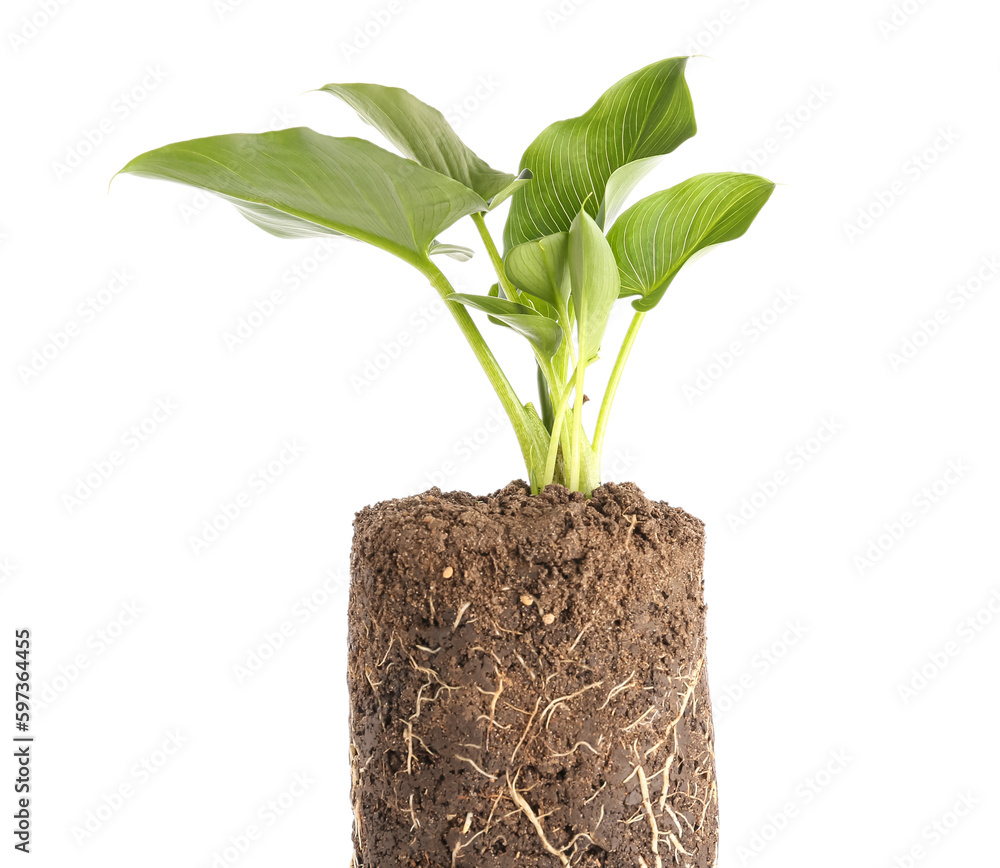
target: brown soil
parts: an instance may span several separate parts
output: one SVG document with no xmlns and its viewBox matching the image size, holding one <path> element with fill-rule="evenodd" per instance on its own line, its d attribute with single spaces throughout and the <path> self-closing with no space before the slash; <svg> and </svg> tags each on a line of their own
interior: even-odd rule
<svg viewBox="0 0 1000 868">
<path fill-rule="evenodd" d="M 355 521 L 349 620 L 349 648 L 355 865 L 364 868 L 399 866 L 490 868 L 503 866 L 714 867 L 718 833 L 712 723 L 705 664 L 705 611 L 702 581 L 704 525 L 681 510 L 648 500 L 634 484 L 605 484 L 589 499 L 555 484 L 533 498 L 522 481 L 484 498 L 437 490 L 364 508 Z"/>
</svg>

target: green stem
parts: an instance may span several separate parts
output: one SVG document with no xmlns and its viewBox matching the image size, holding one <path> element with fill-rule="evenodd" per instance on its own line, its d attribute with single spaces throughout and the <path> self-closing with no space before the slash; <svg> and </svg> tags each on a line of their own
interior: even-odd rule
<svg viewBox="0 0 1000 868">
<path fill-rule="evenodd" d="M 452 303 L 446 305 L 462 331 L 487 376 L 512 424 L 530 473 L 533 469 L 531 465 L 532 445 L 533 440 L 525 418 L 525 411 L 513 388 L 471 317 L 464 306 Z M 420 263 L 419 267 L 444 300 L 455 291 L 446 276 L 429 259 Z"/>
<path fill-rule="evenodd" d="M 579 490 L 580 468 L 581 462 L 580 443 L 582 428 L 582 414 L 584 399 L 584 377 L 585 367 L 583 363 L 578 363 L 574 376 L 576 390 L 576 394 L 573 411 L 574 422 L 572 436 L 570 478 L 570 483 L 569 487 L 573 490 Z"/>
<path fill-rule="evenodd" d="M 570 393 L 570 384 L 566 386 L 559 395 L 551 433 L 543 481 L 544 486 L 554 481 L 556 460 L 560 443 L 563 443 L 565 456 L 569 454 L 569 444 L 564 436 L 565 428 L 565 419 Z"/>
<path fill-rule="evenodd" d="M 483 213 L 477 212 L 471 215 L 485 245 L 501 286 L 507 298 L 512 301 L 521 302 L 520 293 L 508 278 L 506 274 L 502 258 L 486 225 Z"/>
<path fill-rule="evenodd" d="M 629 327 L 624 339 L 609 380 L 602 403 L 595 428 L 593 446 L 598 462 L 600 462 L 608 418 L 623 371 L 642 322 L 646 312 L 636 312 Z"/>
</svg>

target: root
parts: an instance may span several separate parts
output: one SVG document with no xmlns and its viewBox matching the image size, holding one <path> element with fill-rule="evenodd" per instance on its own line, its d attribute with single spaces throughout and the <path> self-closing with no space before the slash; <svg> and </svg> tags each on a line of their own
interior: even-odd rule
<svg viewBox="0 0 1000 868">
<path fill-rule="evenodd" d="M 457 616 L 453 625 L 453 630 L 458 628 L 461 622 L 462 618 L 471 605 L 471 602 L 466 602 L 459 608 Z"/>
<path fill-rule="evenodd" d="M 607 786 L 606 780 L 602 785 L 591 797 L 584 801 L 583 805 L 587 805 L 595 799 Z M 602 807 L 602 818 L 603 816 L 603 805 Z"/>
<path fill-rule="evenodd" d="M 496 707 L 500 696 L 504 689 L 504 679 L 502 673 L 498 673 L 498 687 L 496 691 L 492 692 L 485 691 L 477 685 L 477 689 L 482 693 L 493 697 L 491 703 L 484 743 L 486 752 L 489 750 L 489 739 L 491 730 L 494 724 Z"/>
<path fill-rule="evenodd" d="M 497 776 L 491 774 L 482 769 L 476 762 L 469 758 L 456 755 L 454 759 L 465 762 L 472 766 L 479 773 L 491 781 L 497 781 Z"/>
<path fill-rule="evenodd" d="M 585 687 L 574 693 L 556 699 L 550 702 L 540 717 L 544 720 L 548 715 L 548 720 L 546 720 L 544 725 L 547 728 L 553 714 L 558 706 L 583 694 L 588 691 L 601 686 L 604 680 L 601 680 Z"/>
<path fill-rule="evenodd" d="M 629 677 L 619 684 L 612 688 L 603 704 L 597 710 L 603 710 L 617 694 L 627 689 L 636 673 L 634 669 Z"/>
<path fill-rule="evenodd" d="M 531 714 L 525 729 L 520 739 L 513 750 L 508 764 L 512 766 L 518 751 L 525 741 L 530 730 L 538 710 L 541 700 L 540 696 L 536 701 L 534 710 Z"/>
<path fill-rule="evenodd" d="M 655 706 L 650 706 L 643 714 L 623 730 L 625 732 L 629 732 L 638 727 L 652 722 L 658 713 L 658 712 Z M 648 716 L 649 720 L 645 720 Z"/>
<path fill-rule="evenodd" d="M 683 846 L 676 836 L 671 832 L 666 832 L 667 836 L 676 850 L 684 855 L 689 856 L 691 855 Z"/>
<path fill-rule="evenodd" d="M 376 668 L 380 668 L 386 661 L 392 648 L 394 643 L 399 640 L 393 632 L 390 642 L 382 659 L 376 664 Z"/>
<path fill-rule="evenodd" d="M 635 514 L 628 516 L 631 520 L 630 525 L 626 533 L 626 537 L 624 547 L 626 549 L 630 548 L 631 538 L 637 522 L 637 517 Z"/>
<path fill-rule="evenodd" d="M 539 819 L 528 803 L 516 788 L 517 773 L 512 781 L 508 776 L 508 786 L 511 797 L 515 803 L 532 824 L 545 850 L 560 860 L 561 865 L 569 867 L 570 861 L 563 852 L 555 848 L 549 841 Z"/>
<path fill-rule="evenodd" d="M 569 646 L 569 651 L 574 651 L 583 636 L 588 629 L 592 626 L 592 622 L 590 622 L 583 627 L 570 647 Z"/>
<path fill-rule="evenodd" d="M 562 753 L 555 753 L 550 755 L 550 758 L 563 758 L 572 755 L 581 746 L 586 746 L 594 755 L 600 755 L 596 749 L 586 741 L 578 741 L 569 751 Z"/>
<path fill-rule="evenodd" d="M 643 803 L 651 829 L 651 850 L 654 857 L 655 868 L 662 868 L 662 860 L 659 854 L 659 840 L 660 834 L 655 815 L 652 808 L 647 780 L 643 766 L 641 764 L 637 766 L 638 776 Z"/>
</svg>

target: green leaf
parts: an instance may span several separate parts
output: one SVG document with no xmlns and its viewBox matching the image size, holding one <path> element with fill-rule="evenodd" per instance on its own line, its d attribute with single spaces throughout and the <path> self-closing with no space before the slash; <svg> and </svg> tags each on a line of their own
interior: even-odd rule
<svg viewBox="0 0 1000 868">
<path fill-rule="evenodd" d="M 612 308 L 620 293 L 619 271 L 613 252 L 600 228 L 586 212 L 581 210 L 570 228 L 568 244 L 568 258 L 572 295 L 577 322 L 580 364 L 587 365 L 596 359 Z"/>
<path fill-rule="evenodd" d="M 700 175 L 641 200 L 623 213 L 608 232 L 608 240 L 619 265 L 622 296 L 638 295 L 643 297 L 632 302 L 636 310 L 648 311 L 658 303 L 681 267 L 699 251 L 712 245 L 735 239 L 744 234 L 773 191 L 774 183 L 758 176 L 735 173 L 718 173 Z"/>
<path fill-rule="evenodd" d="M 583 116 L 553 123 L 536 138 L 522 157 L 522 167 L 533 171 L 533 182 L 515 193 L 505 230 L 505 245 L 508 250 L 521 243 L 567 229 L 583 206 L 592 217 L 600 212 L 609 181 L 617 169 L 637 161 L 644 161 L 626 178 L 619 178 L 614 194 L 618 201 L 653 164 L 648 158 L 671 152 L 697 131 L 693 108 L 684 73 L 687 58 L 673 58 L 655 63 L 627 76 L 607 91 Z"/>
<path fill-rule="evenodd" d="M 489 200 L 489 211 L 493 211 L 497 207 L 505 201 L 519 189 L 532 180 L 533 176 L 530 170 L 524 169 L 513 181 Z"/>
<path fill-rule="evenodd" d="M 513 175 L 493 169 L 463 143 L 441 112 L 418 99 L 403 89 L 372 84 L 354 83 L 350 84 L 328 84 L 320 89 L 341 99 L 348 104 L 368 123 L 375 127 L 407 157 L 424 166 L 458 181 L 473 190 L 488 202 L 516 181 Z"/>
<path fill-rule="evenodd" d="M 501 298 L 454 293 L 445 297 L 448 301 L 458 303 L 484 311 L 526 338 L 540 355 L 548 360 L 557 352 L 562 340 L 562 330 L 557 323 L 526 306 Z"/>
<path fill-rule="evenodd" d="M 507 274 L 516 287 L 533 296 L 546 302 L 561 312 L 566 310 L 571 292 L 568 267 L 568 251 L 569 233 L 561 232 L 519 245 L 510 250 L 504 259 L 504 267 Z"/>
<path fill-rule="evenodd" d="M 595 219 L 599 226 L 603 229 L 616 218 L 629 195 L 642 178 L 663 159 L 662 155 L 657 155 L 628 163 L 615 171 L 608 181 L 603 201 Z"/>
<path fill-rule="evenodd" d="M 215 193 L 234 203 L 243 215 L 262 228 L 281 237 L 301 237 L 308 234 L 347 235 L 382 248 L 412 262 L 423 259 L 437 234 L 464 216 L 486 208 L 483 198 L 458 182 L 384 150 L 363 139 L 327 137 L 305 127 L 273 132 L 216 136 L 167 145 L 134 158 L 121 172 L 174 181 Z"/>
<path fill-rule="evenodd" d="M 445 255 L 457 261 L 464 262 L 470 261 L 474 257 L 474 252 L 472 249 L 462 246 L 445 243 L 436 240 L 431 242 L 428 251 L 428 255 Z"/>
</svg>

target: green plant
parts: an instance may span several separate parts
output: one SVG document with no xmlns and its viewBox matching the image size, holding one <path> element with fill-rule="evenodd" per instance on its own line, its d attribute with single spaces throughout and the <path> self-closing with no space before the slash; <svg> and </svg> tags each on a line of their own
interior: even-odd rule
<svg viewBox="0 0 1000 868">
<path fill-rule="evenodd" d="M 684 71 L 687 57 L 653 63 L 616 83 L 583 116 L 551 124 L 527 147 L 519 176 L 494 170 L 462 143 L 441 113 L 401 89 L 369 84 L 330 84 L 320 89 L 345 101 L 401 151 L 401 157 L 362 139 L 328 137 L 303 127 L 259 134 L 214 136 L 168 145 L 135 158 L 120 171 L 188 184 L 228 199 L 251 222 L 282 239 L 344 234 L 391 252 L 418 269 L 445 300 L 496 392 L 516 432 L 534 493 L 553 481 L 587 493 L 599 484 L 601 452 L 612 404 L 626 362 L 646 313 L 657 305 L 681 267 L 703 248 L 742 236 L 775 187 L 759 176 L 733 173 L 704 174 L 647 197 L 621 212 L 629 193 L 654 165 L 697 131 Z M 521 402 L 470 315 L 469 308 L 485 312 L 491 322 L 514 330 L 528 340 L 538 367 L 539 409 Z M 465 261 L 473 251 L 439 241 L 438 235 L 465 216 L 474 221 L 497 275 L 497 283 L 484 295 L 458 294 L 431 257 L 440 254 Z M 583 429 L 584 379 L 588 367 L 596 361 L 612 307 L 619 298 L 631 298 L 635 312 L 612 370 L 591 441 Z M 485 217 L 510 198 L 501 257 Z"/>
</svg>

